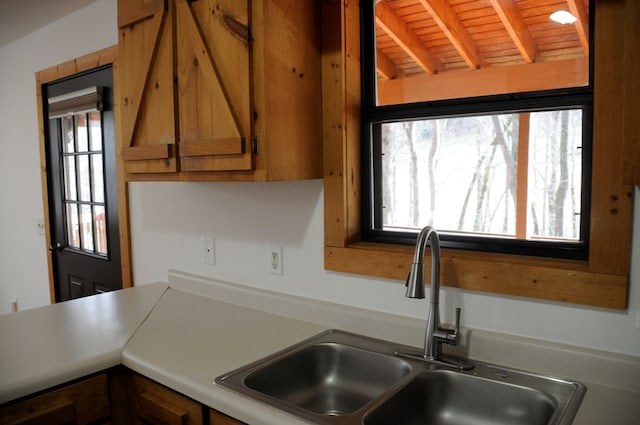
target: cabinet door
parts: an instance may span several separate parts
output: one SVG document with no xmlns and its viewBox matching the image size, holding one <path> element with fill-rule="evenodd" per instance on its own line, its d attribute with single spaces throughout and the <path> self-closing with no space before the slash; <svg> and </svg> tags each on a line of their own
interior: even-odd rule
<svg viewBox="0 0 640 425">
<path fill-rule="evenodd" d="M 45 424 L 49 425 L 70 424 L 70 423 L 79 425 L 103 422 L 109 419 L 110 412 L 107 379 L 105 373 L 97 376 L 60 388 L 0 409 L 0 424 L 7 425 Z"/>
<path fill-rule="evenodd" d="M 174 26 L 170 8 L 172 4 L 162 0 L 118 0 L 119 60 L 115 67 L 117 99 L 119 109 L 121 141 L 125 170 L 130 173 L 177 172 L 176 144 L 177 140 L 173 68 L 174 56 Z"/>
<path fill-rule="evenodd" d="M 170 425 L 200 425 L 204 423 L 204 415 L 202 405 L 195 401 L 153 381 L 136 374 L 135 373 L 133 378 L 134 386 L 134 398 L 136 415 L 139 419 L 141 423 L 155 425 L 165 424 Z"/>
<path fill-rule="evenodd" d="M 176 14 L 177 62 L 180 168 L 184 171 L 250 170 L 253 166 L 250 144 L 252 131 L 251 114 L 250 45 L 249 24 L 249 0 L 175 0 Z"/>
<path fill-rule="evenodd" d="M 210 421 L 210 425 L 243 425 L 243 423 L 236 420 L 228 416 L 224 415 L 224 414 L 213 409 L 209 409 Z"/>
</svg>

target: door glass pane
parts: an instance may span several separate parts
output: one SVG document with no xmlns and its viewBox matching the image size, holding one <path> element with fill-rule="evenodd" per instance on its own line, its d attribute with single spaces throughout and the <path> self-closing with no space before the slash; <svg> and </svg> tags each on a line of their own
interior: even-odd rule
<svg viewBox="0 0 640 425">
<path fill-rule="evenodd" d="M 67 239 L 67 243 L 69 247 L 76 248 L 80 248 L 79 227 L 78 211 L 76 203 L 70 203 L 66 205 L 66 217 Z"/>
<path fill-rule="evenodd" d="M 74 152 L 74 136 L 73 117 L 69 116 L 61 118 L 62 138 L 62 145 L 64 153 L 69 153 Z"/>
<path fill-rule="evenodd" d="M 80 153 L 88 150 L 87 122 L 85 114 L 79 114 L 74 116 L 75 120 L 75 124 L 77 143 L 77 149 Z"/>
<path fill-rule="evenodd" d="M 107 240 L 106 221 L 106 217 L 105 210 L 104 206 L 96 205 L 94 208 L 94 223 L 95 235 L 96 243 L 95 252 L 99 254 L 106 255 L 107 253 Z"/>
<path fill-rule="evenodd" d="M 76 173 L 75 160 L 75 156 L 66 156 L 63 160 L 64 173 L 65 199 L 68 200 L 77 200 Z"/>
<path fill-rule="evenodd" d="M 71 117 L 64 117 L 60 119 L 62 131 L 63 149 L 62 159 L 64 180 L 64 199 L 67 203 L 65 210 L 67 227 L 68 247 L 78 249 L 100 255 L 108 255 L 106 216 L 103 141 L 101 112 L 78 113 Z"/>
<path fill-rule="evenodd" d="M 91 178 L 93 193 L 93 202 L 104 202 L 103 163 L 103 158 L 102 154 L 91 154 L 91 171 L 92 175 Z"/>
<path fill-rule="evenodd" d="M 92 219 L 91 205 L 82 204 L 84 205 L 80 205 L 80 211 L 81 233 L 82 234 L 81 241 L 82 249 L 89 250 L 94 250 Z"/>
<path fill-rule="evenodd" d="M 89 123 L 89 127 L 90 151 L 102 151 L 102 137 L 101 118 L 101 114 L 99 111 L 88 113 Z"/>
<path fill-rule="evenodd" d="M 90 187 L 90 179 L 89 160 L 88 155 L 77 155 L 77 165 L 78 167 L 77 172 L 79 195 L 79 200 L 82 201 L 87 201 L 87 202 L 91 200 Z"/>
</svg>

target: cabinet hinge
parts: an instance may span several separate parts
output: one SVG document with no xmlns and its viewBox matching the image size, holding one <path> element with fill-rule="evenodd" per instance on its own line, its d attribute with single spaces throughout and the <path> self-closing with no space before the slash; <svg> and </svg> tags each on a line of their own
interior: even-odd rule
<svg viewBox="0 0 640 425">
<path fill-rule="evenodd" d="M 252 153 L 256 155 L 259 153 L 258 148 L 258 135 L 253 135 L 251 138 L 251 149 Z"/>
</svg>

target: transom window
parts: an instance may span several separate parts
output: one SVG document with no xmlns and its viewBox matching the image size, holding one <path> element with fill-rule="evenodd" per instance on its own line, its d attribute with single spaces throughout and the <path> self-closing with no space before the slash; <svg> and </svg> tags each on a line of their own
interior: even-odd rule
<svg viewBox="0 0 640 425">
<path fill-rule="evenodd" d="M 363 206 L 363 238 L 378 242 L 413 243 L 417 230 L 429 224 L 440 230 L 444 247 L 582 259 L 587 257 L 588 240 L 593 93 L 590 70 L 589 1 L 522 0 L 498 1 L 491 0 L 445 1 L 415 0 L 362 1 L 363 141 L 363 181 L 366 189 Z M 551 15 L 563 9 L 575 18 L 571 23 L 557 23 Z"/>
</svg>

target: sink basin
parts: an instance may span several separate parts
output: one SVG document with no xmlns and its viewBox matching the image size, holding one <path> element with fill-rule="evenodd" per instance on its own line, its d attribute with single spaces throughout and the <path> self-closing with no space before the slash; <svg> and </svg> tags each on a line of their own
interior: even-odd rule
<svg viewBox="0 0 640 425">
<path fill-rule="evenodd" d="M 215 383 L 315 424 L 354 425 L 403 424 L 464 425 L 569 425 L 574 418 L 586 389 L 583 384 L 473 361 L 474 369 L 470 371 L 461 371 L 419 360 L 393 355 L 398 351 L 411 351 L 411 347 L 331 329 L 274 354 L 215 378 Z"/>
<path fill-rule="evenodd" d="M 244 381 L 246 387 L 282 401 L 321 415 L 342 415 L 354 412 L 379 395 L 411 372 L 410 364 L 400 359 L 371 352 L 336 343 L 320 343 L 305 347 L 296 352 L 247 375 Z"/>
<path fill-rule="evenodd" d="M 452 425 L 547 425 L 558 405 L 549 395 L 538 390 L 489 380 L 456 372 L 441 370 L 420 374 L 383 404 L 366 417 L 364 425 L 391 424 L 400 425 L 421 424 Z"/>
</svg>

